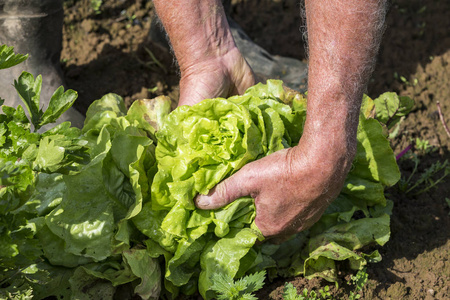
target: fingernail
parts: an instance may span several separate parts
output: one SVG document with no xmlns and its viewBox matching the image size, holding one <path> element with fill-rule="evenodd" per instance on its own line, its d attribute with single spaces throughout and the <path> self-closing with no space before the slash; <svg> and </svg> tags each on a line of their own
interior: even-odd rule
<svg viewBox="0 0 450 300">
<path fill-rule="evenodd" d="M 201 194 L 197 196 L 196 200 L 197 206 L 204 207 L 206 207 L 210 205 L 211 204 L 210 197 L 206 195 L 201 195 Z"/>
</svg>

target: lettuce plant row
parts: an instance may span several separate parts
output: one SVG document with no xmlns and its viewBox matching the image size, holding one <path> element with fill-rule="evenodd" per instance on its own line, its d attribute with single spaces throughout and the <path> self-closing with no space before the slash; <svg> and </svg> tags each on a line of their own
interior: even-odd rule
<svg viewBox="0 0 450 300">
<path fill-rule="evenodd" d="M 211 288 L 213 275 L 218 273 L 233 278 L 263 270 L 270 276 L 319 276 L 331 281 L 337 281 L 336 263 L 342 261 L 355 270 L 381 259 L 377 251 L 366 253 L 367 246 L 373 244 L 383 245 L 390 239 L 389 218 L 393 203 L 385 198 L 384 188 L 397 183 L 400 174 L 382 124 L 372 116 L 377 102 L 364 96 L 359 120 L 357 153 L 340 195 L 330 205 L 320 220 L 311 228 L 292 237 L 280 245 L 266 243 L 254 222 L 255 210 L 253 198 L 243 197 L 218 210 L 199 210 L 192 201 L 197 194 L 207 194 L 210 189 L 246 164 L 284 148 L 295 146 L 299 142 L 307 112 L 307 100 L 303 95 L 284 88 L 281 81 L 273 80 L 249 88 L 244 95 L 225 98 L 207 99 L 191 107 L 183 106 L 171 111 L 169 98 L 161 97 L 151 100 L 138 100 L 127 110 L 122 99 L 114 94 L 108 94 L 90 105 L 83 129 L 72 128 L 69 123 L 62 123 L 43 133 L 34 130 L 53 121 L 76 100 L 76 92 L 57 89 L 45 113 L 39 107 L 40 78 L 24 72 L 15 85 L 29 112 L 29 119 L 22 107 L 12 108 L 3 105 L 0 122 L 0 298 L 13 299 L 27 297 L 40 300 L 53 295 L 60 299 L 94 299 L 132 298 L 135 294 L 144 299 L 175 299 L 180 294 L 191 295 L 199 291 L 204 299 L 217 297 Z"/>
</svg>

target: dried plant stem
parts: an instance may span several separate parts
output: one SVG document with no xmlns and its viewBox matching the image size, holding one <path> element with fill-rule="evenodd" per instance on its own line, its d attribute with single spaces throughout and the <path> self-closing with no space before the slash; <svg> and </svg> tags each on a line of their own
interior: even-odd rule
<svg viewBox="0 0 450 300">
<path fill-rule="evenodd" d="M 438 109 L 438 113 L 441 121 L 447 134 L 449 137 L 450 139 L 450 131 L 447 125 L 443 116 L 439 101 L 437 101 L 437 105 L 436 103 Z"/>
</svg>

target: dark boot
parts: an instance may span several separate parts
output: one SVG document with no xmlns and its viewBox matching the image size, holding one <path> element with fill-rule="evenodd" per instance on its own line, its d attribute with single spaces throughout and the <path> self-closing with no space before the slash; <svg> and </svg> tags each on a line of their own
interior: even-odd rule
<svg viewBox="0 0 450 300">
<path fill-rule="evenodd" d="M 16 107 L 20 105 L 24 106 L 13 86 L 14 82 L 24 70 L 36 76 L 41 74 L 43 80 L 40 101 L 45 110 L 53 93 L 59 86 L 64 85 L 62 72 L 60 66 L 60 55 L 62 47 L 62 28 L 64 15 L 62 6 L 63 0 L 0 0 L 0 44 L 5 44 L 9 46 L 13 46 L 16 53 L 29 54 L 29 58 L 24 62 L 14 67 L 0 71 L 0 96 L 6 100 L 5 105 Z M 84 122 L 84 116 L 72 107 L 61 116 L 59 122 L 71 121 L 73 126 L 82 127 Z"/>
</svg>

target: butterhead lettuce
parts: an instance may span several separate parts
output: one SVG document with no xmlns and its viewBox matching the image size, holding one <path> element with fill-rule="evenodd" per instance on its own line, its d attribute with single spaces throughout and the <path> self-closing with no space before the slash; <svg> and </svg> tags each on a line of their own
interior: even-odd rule
<svg viewBox="0 0 450 300">
<path fill-rule="evenodd" d="M 357 136 L 357 154 L 340 195 L 331 203 L 322 217 L 311 229 L 300 233 L 280 245 L 256 242 L 264 239 L 254 222 L 256 213 L 253 198 L 243 197 L 218 210 L 200 210 L 195 207 L 193 200 L 197 194 L 207 194 L 213 187 L 248 163 L 285 148 L 297 145 L 301 137 L 307 112 L 307 99 L 300 94 L 284 88 L 281 81 L 270 80 L 265 84 L 258 84 L 250 88 L 243 95 L 227 98 L 207 99 L 191 107 L 181 106 L 170 113 L 170 101 L 162 97 L 149 101 L 135 101 L 128 111 L 119 95 L 110 94 L 93 103 L 87 113 L 85 125 L 81 131 L 64 123 L 42 134 L 30 132 L 31 125 L 21 107 L 16 109 L 3 107 L 4 114 L 0 114 L 0 197 L 0 266 L 6 271 L 1 276 L 0 296 L 19 290 L 38 299 L 50 296 L 88 300 L 100 294 L 103 299 L 113 299 L 115 294 L 125 286 L 143 299 L 176 298 L 179 293 L 190 295 L 199 291 L 206 300 L 217 296 L 211 289 L 213 274 L 219 273 L 236 278 L 265 269 L 270 276 L 320 276 L 331 281 L 337 280 L 336 261 L 346 261 L 351 268 L 360 269 L 368 262 L 380 260 L 378 252 L 364 253 L 364 247 L 373 243 L 383 245 L 389 238 L 389 214 L 393 204 L 384 196 L 384 187 L 395 184 L 400 175 L 391 149 L 379 121 L 369 118 L 376 105 L 369 97 L 363 99 Z"/>
<path fill-rule="evenodd" d="M 167 116 L 156 134 L 157 144 L 155 151 L 158 168 L 151 187 L 151 200 L 144 204 L 143 211 L 132 219 L 138 229 L 161 247 L 155 248 L 155 256 L 164 249 L 166 288 L 175 294 L 179 291 L 193 292 L 192 284 L 197 285 L 203 298 L 210 299 L 216 295 L 210 290 L 212 274 L 220 272 L 232 277 L 239 277 L 246 273 L 268 268 L 281 275 L 294 275 L 319 276 L 336 281 L 335 260 L 346 260 L 356 270 L 366 264 L 369 256 L 373 262 L 379 257 L 378 252 L 370 255 L 358 254 L 354 251 L 372 243 L 384 244 L 389 237 L 389 216 L 381 208 L 385 207 L 384 186 L 393 184 L 399 179 L 399 172 L 391 149 L 378 121 L 367 118 L 373 106 L 373 101 L 365 96 L 358 132 L 358 151 L 351 171 L 340 196 L 330 206 L 320 221 L 310 230 L 301 233 L 285 243 L 277 246 L 268 244 L 255 245 L 256 241 L 263 238 L 254 223 L 255 213 L 253 198 L 242 198 L 218 210 L 197 210 L 192 199 L 198 194 L 206 194 L 218 183 L 240 169 L 243 165 L 281 149 L 294 146 L 298 143 L 302 133 L 307 109 L 306 99 L 298 93 L 283 88 L 281 81 L 271 81 L 251 87 L 244 95 L 227 98 L 207 99 L 193 106 L 183 106 L 176 109 Z M 355 219 L 358 210 L 364 214 L 363 219 Z"/>
</svg>

